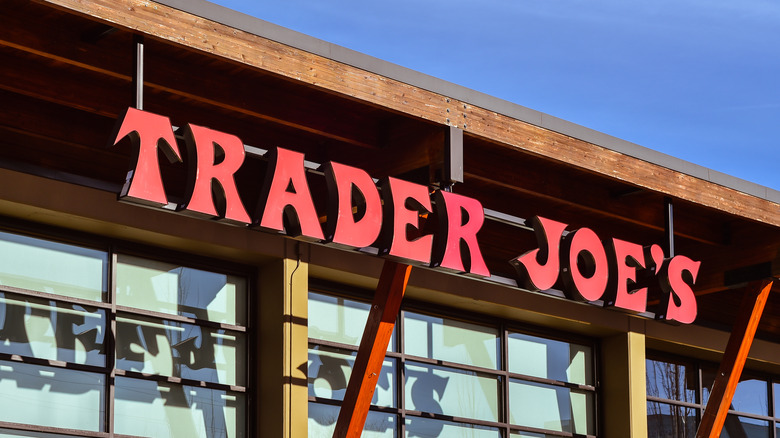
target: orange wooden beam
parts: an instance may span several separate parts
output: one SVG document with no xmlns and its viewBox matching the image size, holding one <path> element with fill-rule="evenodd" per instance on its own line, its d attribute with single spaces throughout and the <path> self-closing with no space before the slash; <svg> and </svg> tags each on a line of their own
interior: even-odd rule
<svg viewBox="0 0 780 438">
<path fill-rule="evenodd" d="M 763 311 L 774 281 L 770 279 L 757 284 L 749 286 L 744 296 L 722 360 L 719 367 L 701 423 L 697 431 L 696 438 L 719 438 L 722 429 L 746 360 Z"/>
<path fill-rule="evenodd" d="M 385 261 L 352 372 L 341 408 L 333 438 L 360 438 L 385 356 L 388 344 L 392 334 L 403 296 L 405 292 L 411 270 L 411 266 L 387 260 Z"/>
</svg>

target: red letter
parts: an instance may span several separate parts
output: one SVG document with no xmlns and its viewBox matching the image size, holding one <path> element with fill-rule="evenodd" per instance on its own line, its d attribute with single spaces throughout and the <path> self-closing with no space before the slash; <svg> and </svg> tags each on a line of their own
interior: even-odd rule
<svg viewBox="0 0 780 438">
<path fill-rule="evenodd" d="M 605 305 L 641 313 L 647 310 L 648 287 L 636 288 L 637 278 L 637 268 L 645 268 L 644 261 L 644 248 L 640 245 L 613 238 L 611 242 L 610 262 L 614 270 L 610 275 L 608 293 L 605 299 Z"/>
<path fill-rule="evenodd" d="M 286 229 L 287 234 L 291 236 L 302 235 L 311 238 L 320 240 L 324 239 L 315 208 L 309 190 L 304 167 L 304 154 L 280 148 L 269 151 L 266 155 L 269 159 L 269 163 L 263 190 L 265 205 L 259 205 L 258 209 L 263 209 L 259 225 L 264 228 L 279 231 Z"/>
<path fill-rule="evenodd" d="M 332 162 L 323 164 L 329 196 L 328 213 L 326 228 L 326 240 L 338 244 L 359 248 L 370 246 L 375 242 L 379 235 L 382 223 L 382 207 L 380 197 L 372 178 L 364 170 Z M 363 204 L 355 197 L 359 194 L 362 198 Z M 361 212 L 362 216 L 356 219 Z M 357 210 L 353 214 L 353 208 Z"/>
<path fill-rule="evenodd" d="M 534 231 L 540 248 L 529 251 L 509 262 L 515 267 L 522 286 L 527 289 L 534 290 L 546 290 L 552 288 L 557 281 L 560 269 L 559 243 L 567 225 L 559 222 L 536 216 L 529 220 L 530 224 Z M 541 264 L 542 260 L 546 260 L 545 265 Z"/>
<path fill-rule="evenodd" d="M 382 182 L 382 197 L 384 201 L 383 215 L 384 221 L 379 242 L 380 255 L 387 255 L 421 262 L 426 264 L 430 263 L 433 235 L 423 235 L 410 241 L 407 235 L 407 227 L 419 232 L 420 223 L 418 215 L 422 212 L 431 212 L 431 204 L 427 187 L 390 177 Z"/>
<path fill-rule="evenodd" d="M 605 250 L 596 233 L 587 228 L 582 228 L 563 238 L 564 249 L 562 258 L 563 262 L 563 277 L 567 296 L 572 299 L 582 301 L 594 301 L 600 299 L 604 293 L 609 279 L 609 271 L 608 262 Z M 583 268 L 586 274 L 582 273 Z"/>
<path fill-rule="evenodd" d="M 182 161 L 175 139 L 170 121 L 167 117 L 131 108 L 128 108 L 117 125 L 114 146 L 126 136 L 130 137 L 135 150 L 136 159 L 135 166 L 128 171 L 127 179 L 119 196 L 122 199 L 148 205 L 160 205 L 164 206 L 168 204 L 162 181 L 158 159 L 157 148 L 160 147 L 168 160 L 172 163 Z"/>
<path fill-rule="evenodd" d="M 212 194 L 216 195 L 219 203 L 225 205 L 224 219 L 237 222 L 247 224 L 251 221 L 242 203 L 236 187 L 234 175 L 243 163 L 245 155 L 243 143 L 238 137 L 207 128 L 188 124 L 185 130 L 185 137 L 189 159 L 187 196 L 190 200 L 179 208 L 205 214 L 210 216 L 219 217 Z M 216 159 L 219 149 L 224 155 L 221 162 L 216 165 Z M 212 192 L 212 186 L 215 179 L 219 183 L 221 190 L 217 189 Z"/>
<path fill-rule="evenodd" d="M 467 272 L 482 276 L 489 276 L 490 274 L 482 256 L 476 236 L 484 222 L 484 211 L 481 204 L 475 199 L 440 190 L 435 192 L 436 210 L 439 221 L 439 226 L 434 238 L 434 246 L 432 266 L 439 266 L 461 272 L 465 272 L 463 258 L 468 256 L 469 266 Z M 461 242 L 465 243 L 469 254 L 461 254 Z"/>
<path fill-rule="evenodd" d="M 660 284 L 662 289 L 665 294 L 665 299 L 669 301 L 666 306 L 666 314 L 655 315 L 659 319 L 663 319 L 688 324 L 692 323 L 695 319 L 697 314 L 697 305 L 696 298 L 691 288 L 691 286 L 695 283 L 699 268 L 701 263 L 684 256 L 674 256 L 667 264 L 660 276 Z M 686 272 L 690 282 L 683 279 Z"/>
</svg>

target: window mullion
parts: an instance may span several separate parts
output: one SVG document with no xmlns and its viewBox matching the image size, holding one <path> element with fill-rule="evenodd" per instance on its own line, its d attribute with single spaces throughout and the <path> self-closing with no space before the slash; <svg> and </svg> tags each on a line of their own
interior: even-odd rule
<svg viewBox="0 0 780 438">
<path fill-rule="evenodd" d="M 400 353 L 400 358 L 398 359 L 397 398 L 397 408 L 399 408 L 398 429 L 399 438 L 405 437 L 406 406 L 405 405 L 406 356 L 405 345 L 405 326 L 404 322 L 405 316 L 405 312 L 402 308 L 399 313 L 397 324 L 398 328 L 396 332 L 398 338 L 397 343 L 398 353 Z"/>
<path fill-rule="evenodd" d="M 107 424 L 107 431 L 110 437 L 114 437 L 114 426 L 115 386 L 116 370 L 115 366 L 116 360 L 115 356 L 116 350 L 116 315 L 117 311 L 116 306 L 116 274 L 117 256 L 113 246 L 109 250 L 108 285 L 108 298 L 111 308 L 107 318 L 108 333 L 106 335 L 105 351 L 106 365 L 108 375 L 106 380 L 108 387 L 106 392 L 107 396 L 106 404 Z"/>
</svg>

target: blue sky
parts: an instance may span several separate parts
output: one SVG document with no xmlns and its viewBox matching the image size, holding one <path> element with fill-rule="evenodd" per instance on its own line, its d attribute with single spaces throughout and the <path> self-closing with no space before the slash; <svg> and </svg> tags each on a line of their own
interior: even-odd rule
<svg viewBox="0 0 780 438">
<path fill-rule="evenodd" d="M 628 0 L 438 0 L 379 2 L 348 0 L 216 0 L 217 3 L 279 25 L 591 128 L 780 191 L 780 22 L 780 2 L 773 0 L 657 0 L 646 2 Z"/>
</svg>

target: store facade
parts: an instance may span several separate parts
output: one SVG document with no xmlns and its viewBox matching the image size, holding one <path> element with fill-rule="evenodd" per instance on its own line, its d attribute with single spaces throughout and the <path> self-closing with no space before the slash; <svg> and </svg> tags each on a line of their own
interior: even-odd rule
<svg viewBox="0 0 780 438">
<path fill-rule="evenodd" d="M 203 2 L 13 1 L 0 21 L 0 342 L 0 436 L 329 437 L 333 434 L 384 263 L 411 264 L 411 274 L 377 381 L 363 437 L 695 437 L 745 296 L 780 273 L 780 193 L 715 172 Z M 721 436 L 780 437 L 780 302 L 775 285 L 767 300 Z"/>
</svg>

